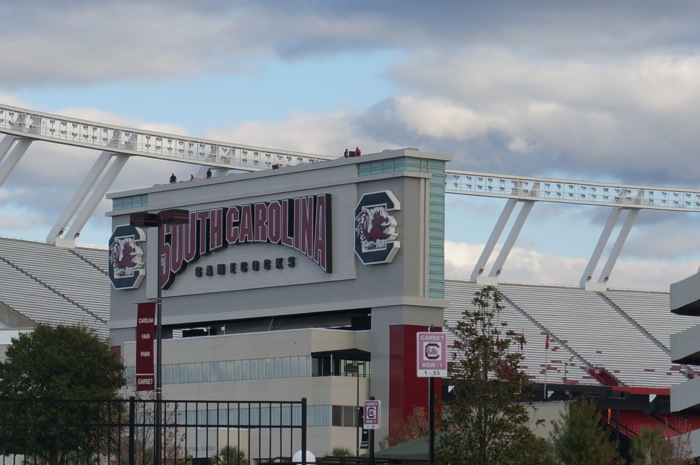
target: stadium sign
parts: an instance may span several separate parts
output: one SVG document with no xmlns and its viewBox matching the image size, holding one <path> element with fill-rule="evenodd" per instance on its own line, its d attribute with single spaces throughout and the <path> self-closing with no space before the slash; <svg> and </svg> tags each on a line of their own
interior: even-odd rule
<svg viewBox="0 0 700 465">
<path fill-rule="evenodd" d="M 417 362 L 417 377 L 447 377 L 448 366 L 447 355 L 447 334 L 440 332 L 417 332 L 417 352 L 416 356 Z"/>
<path fill-rule="evenodd" d="M 291 248 L 308 257 L 327 273 L 332 273 L 331 208 L 331 194 L 320 194 L 263 202 L 214 208 L 190 212 L 189 223 L 180 225 L 163 225 L 160 240 L 163 260 L 162 277 L 163 289 L 168 289 L 189 264 L 197 262 L 199 258 L 233 246 L 256 243 L 276 244 Z M 293 260 L 285 259 L 284 263 L 293 268 Z M 198 273 L 208 274 L 208 269 L 199 269 Z M 256 266 L 251 262 L 251 269 Z M 266 262 L 262 260 L 263 268 Z M 275 260 L 276 265 L 280 262 Z"/>
<path fill-rule="evenodd" d="M 390 263 L 399 251 L 401 242 L 397 240 L 398 236 L 396 229 L 398 221 L 388 212 L 400 210 L 401 206 L 399 201 L 391 191 L 383 191 L 364 194 L 358 203 L 355 210 L 355 252 L 357 256 L 364 265 L 370 265 Z"/>
<path fill-rule="evenodd" d="M 113 287 L 117 290 L 133 289 L 138 288 L 144 278 L 145 274 L 143 259 L 143 251 L 139 243 L 145 240 L 146 236 L 143 230 L 137 227 L 129 225 L 125 225 L 115 228 L 109 242 L 109 265 L 108 274 Z"/>
</svg>

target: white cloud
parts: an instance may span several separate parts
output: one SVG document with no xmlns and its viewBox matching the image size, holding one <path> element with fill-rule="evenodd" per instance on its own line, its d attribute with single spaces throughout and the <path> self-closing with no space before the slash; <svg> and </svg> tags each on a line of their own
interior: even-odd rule
<svg viewBox="0 0 700 465">
<path fill-rule="evenodd" d="M 461 107 L 443 98 L 421 98 L 409 95 L 400 95 L 395 98 L 395 117 L 405 125 L 407 130 L 419 135 L 438 139 L 443 138 L 459 140 L 463 140 L 484 135 L 488 130 L 500 129 L 505 126 L 504 118 L 496 114 L 480 114 L 469 108 Z"/>
<path fill-rule="evenodd" d="M 92 2 L 44 2 L 41 9 L 22 1 L 0 5 L 0 17 L 9 18 L 0 34 L 0 56 L 4 57 L 0 102 L 28 108 L 14 91 L 30 96 L 35 89 L 56 94 L 55 112 L 91 120 L 185 135 L 192 129 L 164 112 L 133 118 L 70 101 L 83 90 L 121 88 L 115 99 L 151 101 L 149 93 L 161 86 L 174 89 L 161 99 L 177 102 L 187 90 L 185 79 L 207 78 L 221 86 L 201 93 L 209 108 L 224 106 L 216 99 L 231 89 L 230 74 L 265 75 L 270 59 L 303 70 L 306 60 L 332 58 L 338 73 L 364 73 L 363 68 L 342 69 L 342 54 L 392 52 L 383 77 L 388 90 L 372 108 L 349 111 L 343 87 L 334 88 L 337 100 L 321 105 L 331 111 L 316 111 L 301 98 L 285 109 L 271 101 L 268 119 L 250 116 L 248 122 L 232 125 L 219 116 L 226 111 L 248 116 L 246 105 L 202 114 L 201 137 L 310 153 L 338 155 L 347 147 L 361 146 L 365 153 L 407 146 L 454 155 L 451 167 L 506 173 L 614 179 L 630 183 L 695 186 L 700 170 L 696 160 L 700 137 L 695 124 L 700 117 L 700 42 L 696 35 L 698 4 L 681 0 L 672 7 L 649 1 L 635 2 L 635 8 L 606 2 L 567 3 L 543 1 L 475 5 L 469 2 L 447 2 L 439 8 L 424 2 L 331 2 L 322 4 L 299 2 L 235 4 L 230 2 Z M 20 228 L 24 217 L 34 224 L 51 224 L 97 158 L 95 152 L 35 142 L 3 187 L 3 230 Z M 590 220 L 576 221 L 564 214 L 538 216 L 539 204 L 529 221 L 544 223 L 523 233 L 501 276 L 513 281 L 532 279 L 577 284 L 587 259 L 580 258 L 580 234 L 600 231 L 600 224 Z M 672 220 L 637 224 L 612 277 L 613 283 L 643 283 L 651 276 L 661 282 L 695 267 L 693 251 L 699 248 L 691 223 L 680 228 L 677 214 Z M 141 187 L 165 182 L 171 171 L 186 179 L 194 167 L 135 158 L 130 160 L 110 191 Z M 465 244 L 449 243 L 448 271 L 467 277 L 480 252 L 481 238 L 456 238 Z M 579 232 L 559 249 L 549 247 L 540 230 L 563 230 L 574 224 Z M 94 224 L 105 224 L 106 199 L 99 206 Z M 276 76 L 280 87 L 294 87 L 284 76 Z M 300 72 L 310 83 L 314 83 L 314 74 Z M 447 216 L 463 214 L 455 208 Z"/>
<path fill-rule="evenodd" d="M 509 256 L 499 277 L 500 282 L 523 282 L 539 284 L 578 286 L 588 262 L 588 259 L 542 254 L 534 250 L 515 246 Z M 697 271 L 697 264 L 690 262 L 680 262 L 673 260 L 637 260 L 631 261 L 620 259 L 615 266 L 608 282 L 609 287 L 668 291 L 670 284 L 684 279 Z M 483 244 L 471 244 L 446 240 L 445 247 L 446 278 L 469 280 L 483 248 Z M 493 257 L 485 267 L 484 276 L 488 276 L 492 269 Z M 600 266 L 593 277 L 593 283 L 600 279 Z M 501 247 L 495 247 L 494 258 L 499 252 Z"/>
<path fill-rule="evenodd" d="M 364 153 L 369 153 L 397 147 L 388 141 L 374 139 L 363 133 L 356 123 L 353 116 L 343 111 L 337 110 L 323 115 L 297 112 L 285 121 L 277 123 L 262 121 L 253 121 L 241 124 L 231 128 L 207 131 L 206 137 L 216 140 L 225 140 L 239 142 L 244 141 L 248 145 L 282 149 L 314 154 L 333 156 L 341 156 L 346 148 L 353 149 L 359 144 Z"/>
</svg>

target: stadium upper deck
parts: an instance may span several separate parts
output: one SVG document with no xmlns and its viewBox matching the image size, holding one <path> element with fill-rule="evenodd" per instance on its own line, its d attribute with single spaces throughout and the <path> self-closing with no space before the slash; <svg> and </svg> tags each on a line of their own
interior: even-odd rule
<svg viewBox="0 0 700 465">
<path fill-rule="evenodd" d="M 670 359 L 670 336 L 693 326 L 693 319 L 669 313 L 669 293 L 628 290 L 610 290 L 606 292 L 594 293 L 573 287 L 499 283 L 498 288 L 504 296 L 505 308 L 501 315 L 511 329 L 524 334 L 527 342 L 523 347 L 525 369 L 534 383 L 601 385 L 601 379 L 590 372 L 595 368 L 604 368 L 620 386 L 666 389 L 685 380 L 690 372 L 697 371 L 696 367 L 673 363 Z M 6 327 L 26 327 L 36 323 L 86 325 L 106 338 L 109 324 L 109 281 L 106 271 L 108 257 L 106 249 L 84 248 L 68 250 L 37 242 L 0 238 L 0 298 Z M 446 280 L 445 288 L 449 306 L 445 311 L 445 322 L 449 339 L 455 338 L 448 328 L 454 328 L 465 307 L 471 304 L 473 294 L 483 286 L 468 281 Z M 549 337 L 549 348 L 544 348 Z"/>
</svg>

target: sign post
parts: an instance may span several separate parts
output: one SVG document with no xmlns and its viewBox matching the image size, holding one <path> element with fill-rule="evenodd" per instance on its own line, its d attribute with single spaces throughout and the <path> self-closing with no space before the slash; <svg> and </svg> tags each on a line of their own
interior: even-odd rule
<svg viewBox="0 0 700 465">
<path fill-rule="evenodd" d="M 417 332 L 417 377 L 429 377 L 429 464 L 434 465 L 435 431 L 434 379 L 434 377 L 447 377 L 447 334 L 439 332 L 434 332 L 435 329 L 431 324 L 429 332 Z"/>
<path fill-rule="evenodd" d="M 364 401 L 364 408 L 363 423 L 365 429 L 369 430 L 369 453 L 370 459 L 369 461 L 370 465 L 374 465 L 374 431 L 380 428 L 381 424 L 381 401 L 375 399 L 372 395 L 369 400 Z"/>
</svg>

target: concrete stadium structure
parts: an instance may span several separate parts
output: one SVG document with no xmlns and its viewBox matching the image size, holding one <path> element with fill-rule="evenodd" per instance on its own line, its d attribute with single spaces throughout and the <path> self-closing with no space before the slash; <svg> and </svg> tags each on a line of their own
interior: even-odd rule
<svg viewBox="0 0 700 465">
<path fill-rule="evenodd" d="M 137 306 L 163 298 L 162 384 L 164 397 L 251 400 L 309 398 L 309 425 L 314 428 L 309 448 L 319 455 L 338 447 L 359 450 L 357 407 L 372 394 L 382 401 L 382 426 L 378 439 L 400 426 L 416 405 L 426 405 L 429 380 L 416 376 L 416 333 L 434 325 L 453 339 L 457 320 L 475 292 L 485 285 L 497 285 L 506 305 L 501 317 L 529 341 L 522 347 L 524 367 L 544 401 L 577 394 L 594 396 L 607 421 L 626 437 L 638 434 L 642 424 L 662 426 L 670 436 L 696 428 L 694 417 L 671 414 L 668 394 L 696 374 L 695 359 L 672 358 L 671 335 L 690 329 L 692 320 L 670 312 L 668 293 L 609 289 L 609 275 L 640 209 L 700 211 L 700 192 L 449 171 L 447 156 L 405 149 L 340 159 L 277 152 L 115 127 L 5 107 L 0 130 L 8 135 L 0 144 L 0 184 L 34 139 L 104 150 L 85 185 L 93 185 L 111 157 L 117 172 L 129 156 L 151 156 L 214 168 L 214 177 L 109 194 L 114 231 L 108 252 L 73 248 L 84 217 L 95 208 L 90 199 L 103 196 L 112 181 L 99 181 L 97 190 L 71 201 L 47 239 L 66 248 L 0 239 L 0 271 L 17 280 L 16 286 L 0 288 L 4 324 L 9 327 L 25 327 L 37 322 L 89 324 L 105 334 L 105 300 L 109 299 L 109 337 L 126 362 L 134 388 L 144 374 L 137 371 Z M 539 286 L 504 282 L 500 271 L 532 206 L 538 201 L 580 203 L 611 208 L 611 215 L 577 287 Z M 444 280 L 444 200 L 446 194 L 483 195 L 507 199 L 504 210 L 468 281 Z M 185 210 L 190 223 L 176 226 L 136 227 L 133 218 L 175 209 Z M 35 310 L 55 305 L 18 290 L 39 284 L 55 298 L 63 295 L 69 309 L 42 313 Z M 622 229 L 598 278 L 593 275 L 613 228 L 622 217 Z M 509 218 L 519 204 L 521 209 L 490 271 L 485 268 Z M 86 303 L 85 286 L 101 302 Z M 67 269 L 80 274 L 58 282 Z M 67 220 L 79 210 L 71 226 Z"/>
<path fill-rule="evenodd" d="M 670 286 L 670 303 L 671 311 L 675 314 L 683 316 L 693 325 L 681 332 L 674 334 L 671 339 L 671 359 L 677 363 L 687 363 L 698 364 L 700 360 L 700 346 L 698 339 L 700 328 L 694 318 L 700 316 L 700 272 Z M 683 383 L 672 386 L 671 391 L 671 410 L 675 412 L 700 413 L 700 378 L 693 376 Z M 694 452 L 700 450 L 700 430 L 694 430 L 691 435 L 691 443 Z"/>
</svg>

